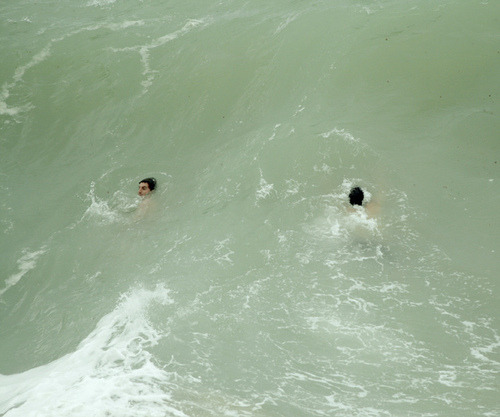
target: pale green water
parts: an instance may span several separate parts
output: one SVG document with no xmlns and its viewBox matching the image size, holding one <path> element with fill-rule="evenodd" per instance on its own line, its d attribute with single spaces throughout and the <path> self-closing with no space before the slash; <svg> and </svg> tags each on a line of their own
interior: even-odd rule
<svg viewBox="0 0 500 417">
<path fill-rule="evenodd" d="M 499 188 L 498 81 L 500 55 L 498 29 L 500 6 L 495 1 L 325 2 L 201 2 L 97 1 L 71 2 L 11 2 L 0 5 L 0 191 L 0 416 L 499 416 L 498 227 Z M 382 203 L 376 219 L 346 211 L 347 191 L 357 183 Z M 149 210 L 141 216 L 136 182 L 152 174 L 160 183 Z"/>
</svg>

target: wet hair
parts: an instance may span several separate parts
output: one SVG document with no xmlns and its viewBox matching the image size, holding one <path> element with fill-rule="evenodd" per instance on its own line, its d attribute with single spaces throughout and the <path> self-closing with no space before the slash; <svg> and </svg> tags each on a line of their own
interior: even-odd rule
<svg viewBox="0 0 500 417">
<path fill-rule="evenodd" d="M 360 187 L 356 187 L 351 189 L 349 196 L 349 201 L 351 205 L 362 205 L 363 200 L 364 198 L 364 194 L 361 188 Z"/>
<path fill-rule="evenodd" d="M 150 190 L 151 191 L 153 191 L 156 187 L 156 179 L 152 177 L 151 177 L 144 179 L 139 182 L 139 184 L 142 183 L 147 183 Z"/>
</svg>

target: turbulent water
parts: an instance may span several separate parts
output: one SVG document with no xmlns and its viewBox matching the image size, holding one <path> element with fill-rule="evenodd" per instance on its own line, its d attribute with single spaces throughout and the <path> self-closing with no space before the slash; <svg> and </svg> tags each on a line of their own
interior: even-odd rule
<svg viewBox="0 0 500 417">
<path fill-rule="evenodd" d="M 0 392 L 0 416 L 88 417 L 225 416 L 499 416 L 499 203 L 499 2 L 489 0 L 269 1 L 12 0 L 0 3 Z M 349 209 L 348 190 L 357 185 L 364 189 L 367 202 L 379 210 Z M 139 179 L 156 176 L 159 188 L 143 201 L 136 195 Z"/>
</svg>

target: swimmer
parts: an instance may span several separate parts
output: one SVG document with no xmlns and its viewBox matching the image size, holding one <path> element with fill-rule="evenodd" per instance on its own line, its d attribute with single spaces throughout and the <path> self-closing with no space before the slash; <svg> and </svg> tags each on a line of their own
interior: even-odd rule
<svg viewBox="0 0 500 417">
<path fill-rule="evenodd" d="M 140 197 L 144 197 L 154 191 L 156 187 L 156 179 L 151 177 L 141 180 L 139 183 L 139 187 L 138 194 Z"/>
<path fill-rule="evenodd" d="M 137 210 L 135 215 L 136 219 L 142 219 L 147 213 L 151 213 L 155 209 L 156 205 L 153 198 L 149 198 L 153 193 L 156 188 L 156 179 L 151 177 L 139 181 L 138 195 L 141 199 L 137 207 Z"/>
<path fill-rule="evenodd" d="M 352 207 L 356 209 L 358 205 L 359 207 L 363 207 L 364 194 L 363 190 L 359 187 L 355 187 L 351 189 L 349 196 L 349 201 Z M 373 201 L 369 201 L 364 207 L 368 215 L 372 217 L 378 214 L 379 209 L 379 205 Z"/>
</svg>

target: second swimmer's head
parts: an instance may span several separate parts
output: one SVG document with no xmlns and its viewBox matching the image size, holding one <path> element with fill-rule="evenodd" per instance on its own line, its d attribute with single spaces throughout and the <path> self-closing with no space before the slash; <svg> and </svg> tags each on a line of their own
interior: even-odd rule
<svg viewBox="0 0 500 417">
<path fill-rule="evenodd" d="M 355 206 L 356 205 L 360 205 L 361 207 L 364 198 L 364 194 L 361 188 L 359 187 L 355 187 L 351 189 L 349 196 L 349 201 L 351 205 Z"/>
</svg>

